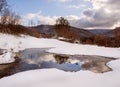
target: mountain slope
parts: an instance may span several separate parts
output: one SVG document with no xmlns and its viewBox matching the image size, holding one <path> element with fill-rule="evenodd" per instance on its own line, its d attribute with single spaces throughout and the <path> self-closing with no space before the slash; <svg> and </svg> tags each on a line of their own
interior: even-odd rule
<svg viewBox="0 0 120 87">
<path fill-rule="evenodd" d="M 91 29 L 93 30 L 88 30 L 95 35 L 104 35 L 112 37 L 114 37 L 114 30 L 106 29 Z"/>
<path fill-rule="evenodd" d="M 55 35 L 56 34 L 55 27 L 52 25 L 40 25 L 38 26 L 32 27 L 32 29 L 34 29 L 38 31 L 43 34 L 51 34 Z M 89 31 L 84 29 L 81 29 L 74 27 L 71 26 L 70 29 L 71 31 L 77 34 L 79 34 L 80 37 L 89 37 L 94 35 Z"/>
</svg>

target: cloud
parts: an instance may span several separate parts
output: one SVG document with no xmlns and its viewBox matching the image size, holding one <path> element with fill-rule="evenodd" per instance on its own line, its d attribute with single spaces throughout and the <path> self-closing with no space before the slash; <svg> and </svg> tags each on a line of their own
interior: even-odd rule
<svg viewBox="0 0 120 87">
<path fill-rule="evenodd" d="M 109 28 L 111 27 L 111 28 L 115 26 L 116 26 L 116 25 L 120 20 L 119 18 L 120 14 L 120 5 L 119 7 L 120 3 L 120 0 L 98 0 L 100 1 L 96 0 L 92 0 L 93 7 L 92 12 L 93 10 L 94 16 L 91 18 L 94 18 L 94 20 L 99 21 L 100 20 L 99 24 L 101 24 L 101 28 L 103 26 L 105 26 Z"/>
<path fill-rule="evenodd" d="M 98 28 L 96 29 L 101 28 L 99 29 L 105 28 L 107 29 L 116 27 L 120 22 L 120 5 L 119 7 L 120 3 L 120 0 L 85 0 L 83 1 L 91 3 L 92 7 L 90 8 L 84 9 L 83 13 L 81 14 L 83 15 L 78 16 L 74 15 L 70 15 L 64 16 L 67 20 L 68 19 L 71 25 L 76 27 L 83 28 Z M 55 20 L 59 17 L 61 16 L 46 16 L 42 15 L 42 14 L 41 10 L 40 12 L 34 13 L 30 13 L 25 15 L 25 18 L 30 20 L 33 19 L 37 19 L 40 25 L 41 24 L 53 24 L 51 25 L 55 24 Z M 75 4 L 71 5 L 71 8 L 80 8 L 80 5 L 73 5 Z M 65 2 L 70 1 L 72 0 L 59 0 L 60 2 Z M 58 0 L 54 0 L 54 1 L 58 1 Z M 79 0 L 75 0 L 77 1 Z"/>
<path fill-rule="evenodd" d="M 24 22 L 37 21 L 35 25 L 39 25 L 44 24 L 54 25 L 56 21 L 57 17 L 58 18 L 62 16 L 55 16 L 49 17 L 51 16 L 45 16 L 41 14 L 43 13 L 38 12 L 36 13 L 29 13 L 24 16 L 23 15 Z M 80 18 L 77 16 L 73 15 L 69 15 L 64 17 L 71 23 L 72 25 L 73 23 L 72 22 L 77 20 Z M 25 23 L 27 25 L 30 23 Z"/>
<path fill-rule="evenodd" d="M 67 4 L 66 5 L 67 8 L 72 9 L 84 9 L 84 8 L 88 7 L 88 6 L 90 2 L 89 0 L 71 0 L 71 3 Z"/>
<path fill-rule="evenodd" d="M 85 4 L 82 4 L 78 5 L 68 5 L 67 8 L 74 9 L 78 9 L 86 7 L 86 5 Z"/>
<path fill-rule="evenodd" d="M 46 16 L 42 15 L 42 11 L 40 11 L 36 13 L 29 13 L 23 16 L 24 21 L 26 25 L 28 25 L 30 21 L 34 22 L 35 25 L 40 24 L 38 25 L 44 24 L 48 24 L 52 25 L 55 24 L 55 20 L 58 18 L 56 16 L 50 17 L 51 16 Z"/>
<path fill-rule="evenodd" d="M 38 15 L 32 13 L 30 13 L 25 16 L 27 20 L 28 19 L 30 20 L 33 19 Z"/>
<path fill-rule="evenodd" d="M 86 28 L 111 28 L 116 27 L 119 22 L 120 24 L 120 17 L 119 19 L 120 15 L 120 8 L 119 4 L 120 6 L 120 1 L 118 0 L 91 0 L 91 3 L 93 7 L 91 8 L 89 8 L 83 11 L 83 15 L 81 16 L 80 16 L 79 20 L 73 20 L 72 25 L 77 26 L 75 27 Z"/>
<path fill-rule="evenodd" d="M 73 1 L 71 0 L 47 0 L 50 1 L 57 1 L 63 3 Z"/>
<path fill-rule="evenodd" d="M 43 24 L 54 25 L 55 23 L 55 19 L 56 21 L 57 17 L 52 17 L 39 15 L 38 18 L 38 24 Z"/>
<path fill-rule="evenodd" d="M 42 12 L 41 10 L 36 13 L 29 13 L 22 17 L 25 19 L 31 20 L 34 19 L 39 16 Z"/>
<path fill-rule="evenodd" d="M 77 20 L 76 19 L 71 21 L 70 21 L 73 26 L 81 28 L 101 28 L 99 29 L 104 28 L 113 28 L 117 26 L 120 22 L 120 5 L 119 7 L 120 3 L 120 0 L 84 0 L 90 2 L 92 4 L 92 8 L 88 8 L 83 11 L 83 15 L 79 16 Z M 74 6 L 72 7 L 74 8 L 78 8 L 80 7 Z"/>
</svg>

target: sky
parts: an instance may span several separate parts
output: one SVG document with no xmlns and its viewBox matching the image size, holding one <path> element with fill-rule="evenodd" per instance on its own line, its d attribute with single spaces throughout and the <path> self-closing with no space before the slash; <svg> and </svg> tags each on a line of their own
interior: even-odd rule
<svg viewBox="0 0 120 87">
<path fill-rule="evenodd" d="M 79 28 L 96 29 L 111 29 L 120 25 L 120 0 L 8 0 L 8 2 L 12 9 L 14 10 L 22 16 L 23 20 L 23 24 L 27 25 L 30 24 L 30 21 L 34 22 L 34 24 L 48 24 L 52 25 L 55 24 L 55 20 L 59 17 L 62 16 L 66 18 L 70 23 L 71 25 Z"/>
</svg>

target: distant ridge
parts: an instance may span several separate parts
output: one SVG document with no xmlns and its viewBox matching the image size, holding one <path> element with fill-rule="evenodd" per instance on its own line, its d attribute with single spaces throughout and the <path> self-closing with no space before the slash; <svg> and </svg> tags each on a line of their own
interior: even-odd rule
<svg viewBox="0 0 120 87">
<path fill-rule="evenodd" d="M 40 32 L 40 33 L 47 34 L 54 34 L 55 35 L 56 34 L 55 27 L 52 25 L 40 25 L 32 27 L 31 28 L 36 30 Z M 94 35 L 89 31 L 84 29 L 81 29 L 74 27 L 71 26 L 70 29 L 72 32 L 79 33 L 79 36 L 82 37 L 89 37 Z"/>
</svg>

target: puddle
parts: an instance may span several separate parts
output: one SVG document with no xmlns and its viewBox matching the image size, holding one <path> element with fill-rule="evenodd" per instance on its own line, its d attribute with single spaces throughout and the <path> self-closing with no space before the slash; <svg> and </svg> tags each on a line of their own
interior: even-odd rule
<svg viewBox="0 0 120 87">
<path fill-rule="evenodd" d="M 11 75 L 15 73 L 29 70 L 39 69 L 52 68 L 56 68 L 61 70 L 73 72 L 74 70 L 75 72 L 80 70 L 81 68 L 81 66 L 80 61 L 79 61 L 75 59 L 71 59 L 67 56 L 63 55 L 60 55 L 49 53 L 46 52 L 47 49 L 28 49 L 21 51 L 16 55 L 17 59 L 15 63 L 0 65 L 0 78 L 6 76 Z"/>
<path fill-rule="evenodd" d="M 82 70 L 87 70 L 97 73 L 102 73 L 110 71 L 112 71 L 112 69 L 108 66 L 106 64 L 111 61 L 113 60 L 117 60 L 114 58 L 107 57 L 92 55 L 74 55 L 73 57 L 79 60 L 80 62 L 81 60 L 82 66 L 81 64 Z"/>
<path fill-rule="evenodd" d="M 106 63 L 107 63 L 112 60 L 115 60 L 112 58 L 108 58 L 100 56 L 96 56 L 92 55 L 91 56 L 85 55 L 71 55 L 55 54 L 46 52 L 46 50 L 49 50 L 47 49 L 41 49 L 37 48 L 39 49 L 28 49 L 21 51 L 17 53 L 16 54 L 16 58 L 17 58 L 16 62 L 9 64 L 0 65 L 0 78 L 4 77 L 5 76 L 12 75 L 12 74 L 24 71 L 37 69 L 54 68 L 55 68 L 66 71 L 74 72 L 78 71 L 82 69 L 83 70 L 89 70 L 96 73 L 102 73 L 107 72 L 113 70 L 107 66 Z"/>
<path fill-rule="evenodd" d="M 67 59 L 65 55 L 61 55 L 60 57 L 60 55 L 49 53 L 48 54 L 45 50 L 47 49 L 27 49 L 21 52 L 21 57 L 20 57 L 22 61 L 23 64 L 24 62 L 24 67 L 26 64 L 28 68 L 29 66 L 29 68 L 34 65 L 36 65 L 39 69 L 46 68 L 55 68 L 60 69 L 66 71 L 79 71 L 81 68 L 80 62 L 78 61 L 77 61 L 74 63 L 72 62 L 76 60 L 77 59 L 70 59 L 68 56 Z M 57 57 L 59 56 L 59 58 Z"/>
</svg>

